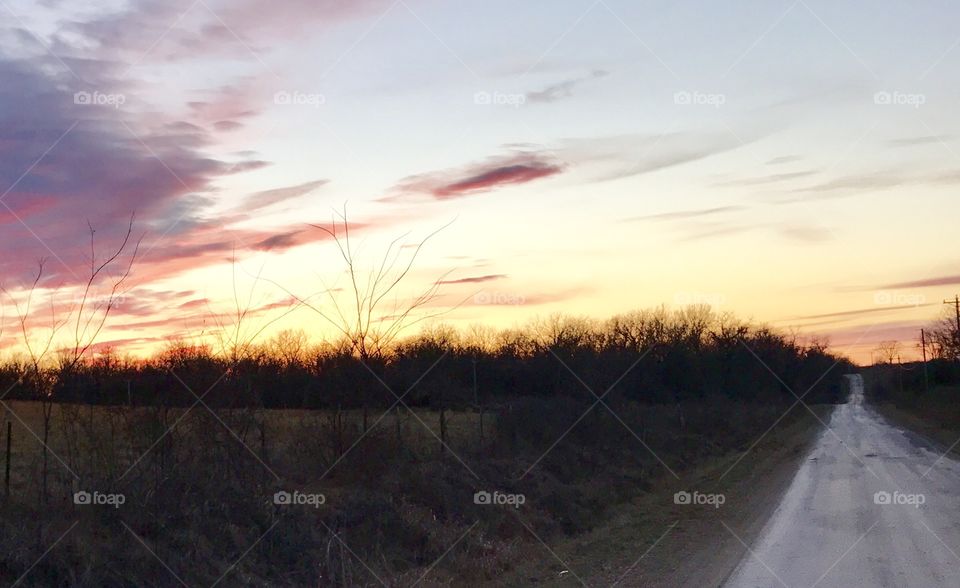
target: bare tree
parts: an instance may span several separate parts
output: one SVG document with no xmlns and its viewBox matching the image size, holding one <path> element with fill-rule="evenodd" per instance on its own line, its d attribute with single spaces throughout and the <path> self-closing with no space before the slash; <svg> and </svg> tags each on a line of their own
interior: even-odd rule
<svg viewBox="0 0 960 588">
<path fill-rule="evenodd" d="M 138 254 L 141 239 L 132 240 L 135 216 L 131 215 L 126 231 L 118 247 L 102 259 L 98 259 L 95 229 L 88 222 L 90 247 L 89 273 L 75 302 L 64 311 L 57 308 L 56 299 L 57 290 L 44 287 L 46 259 L 39 260 L 36 275 L 20 299 L 4 287 L 2 291 L 12 302 L 16 312 L 18 330 L 27 354 L 26 372 L 20 376 L 41 404 L 43 429 L 42 436 L 41 502 L 46 503 L 48 492 L 51 419 L 57 385 L 69 385 L 76 369 L 97 341 L 124 290 Z M 41 327 L 33 323 L 35 302 L 42 290 L 49 290 L 49 315 L 46 326 Z M 54 347 L 61 330 L 68 325 L 74 326 L 70 344 L 60 349 Z M 59 365 L 52 365 L 51 356 L 54 351 L 59 351 Z M 102 286 L 106 293 L 98 296 L 97 289 Z M 120 269 L 116 275 L 109 275 L 113 269 Z"/>
<path fill-rule="evenodd" d="M 263 333 L 272 326 L 298 309 L 303 302 L 294 298 L 276 303 L 264 303 L 254 300 L 257 286 L 261 281 L 265 281 L 262 276 L 263 265 L 255 275 L 249 275 L 254 280 L 245 296 L 241 295 L 238 285 L 237 274 L 238 262 L 235 251 L 231 258 L 232 274 L 233 309 L 226 313 L 218 313 L 210 309 L 210 316 L 217 329 L 214 333 L 221 355 L 234 367 L 241 362 L 250 358 L 256 351 L 257 342 Z M 275 309 L 282 309 L 281 313 L 267 320 L 255 321 L 256 317 Z"/>
<path fill-rule="evenodd" d="M 369 370 L 377 370 L 401 334 L 414 325 L 445 314 L 457 306 L 433 311 L 427 309 L 437 298 L 444 281 L 452 270 L 446 271 L 412 297 L 401 297 L 401 286 L 409 276 L 425 245 L 443 230 L 451 225 L 453 221 L 433 231 L 416 243 L 406 243 L 408 232 L 392 240 L 380 259 L 366 265 L 357 253 L 351 234 L 351 226 L 345 206 L 342 211 L 336 213 L 329 226 L 310 225 L 331 238 L 345 267 L 345 275 L 350 285 L 343 289 L 322 282 L 323 289 L 319 294 L 326 294 L 330 303 L 327 309 L 307 298 L 301 298 L 284 289 L 336 330 L 342 337 L 352 354 Z M 358 381 L 358 391 L 363 409 L 363 431 L 367 430 L 369 397 Z M 396 405 L 396 415 L 398 429 L 400 420 L 399 403 Z M 340 292 L 345 300 L 338 298 Z"/>
<path fill-rule="evenodd" d="M 346 338 L 355 354 L 364 361 L 381 359 L 400 334 L 415 324 L 442 315 L 449 310 L 418 313 L 437 298 L 444 281 L 452 270 L 444 273 L 413 297 L 403 300 L 399 296 L 399 287 L 409 275 L 424 246 L 433 238 L 453 222 L 447 224 L 432 232 L 416 244 L 404 244 L 409 232 L 392 240 L 380 260 L 368 268 L 361 268 L 350 234 L 351 226 L 344 207 L 329 226 L 310 225 L 331 237 L 346 267 L 346 275 L 349 282 L 348 301 L 345 305 L 336 297 L 337 289 L 324 286 L 324 291 L 329 297 L 333 311 L 320 310 L 319 306 L 304 301 L 305 305 L 313 310 L 342 334 Z M 411 253 L 404 258 L 404 249 L 412 249 Z"/>
<path fill-rule="evenodd" d="M 900 353 L 900 345 L 898 341 L 882 341 L 877 347 L 874 352 L 880 363 L 887 364 L 892 364 L 896 362 Z"/>
<path fill-rule="evenodd" d="M 304 364 L 307 356 L 309 339 L 306 333 L 303 329 L 286 329 L 281 331 L 268 341 L 269 352 L 287 367 L 295 366 Z"/>
<path fill-rule="evenodd" d="M 49 368 L 48 359 L 55 340 L 61 328 L 66 324 L 66 320 L 58 317 L 52 292 L 49 301 L 50 309 L 49 322 L 43 335 L 38 337 L 36 333 L 41 329 L 30 321 L 34 313 L 34 306 L 44 275 L 46 260 L 42 259 L 38 261 L 37 272 L 25 295 L 19 300 L 4 287 L 4 292 L 13 304 L 17 317 L 17 325 L 26 353 L 26 359 L 20 379 L 35 398 L 41 403 L 42 423 L 43 428 L 41 442 L 42 461 L 41 482 L 42 490 L 39 496 L 40 503 L 45 505 L 48 495 L 48 480 L 49 442 L 53 404 L 53 394 L 55 387 L 55 372 Z M 4 402 L 4 407 L 12 413 L 12 409 Z"/>
<path fill-rule="evenodd" d="M 259 438 L 260 451 L 256 458 L 264 463 L 268 460 L 267 421 L 262 389 L 254 384 L 253 374 L 260 364 L 266 349 L 257 342 L 263 333 L 272 326 L 298 309 L 301 303 L 295 299 L 269 303 L 255 299 L 257 286 L 262 282 L 263 265 L 256 274 L 250 276 L 253 280 L 245 297 L 240 293 L 237 277 L 238 261 L 235 251 L 231 259 L 233 303 L 231 312 L 219 314 L 211 311 L 211 317 L 217 328 L 214 333 L 221 355 L 227 363 L 227 380 L 234 383 L 240 394 L 233 394 L 232 401 L 239 404 L 240 410 L 234 413 L 237 429 L 234 433 L 245 447 L 249 449 L 247 441 L 251 429 L 255 429 Z M 263 318 L 272 310 L 280 310 L 274 317 Z"/>
<path fill-rule="evenodd" d="M 952 315 L 944 315 L 932 330 L 932 339 L 934 356 L 939 358 L 948 359 L 960 359 L 960 332 L 958 332 L 955 320 Z"/>
<path fill-rule="evenodd" d="M 98 339 L 113 309 L 124 294 L 124 290 L 138 256 L 142 238 L 132 241 L 135 216 L 131 215 L 126 231 L 118 247 L 103 260 L 98 260 L 95 237 L 97 231 L 88 223 L 90 242 L 90 272 L 74 312 L 74 332 L 73 345 L 67 356 L 67 369 L 71 370 L 79 364 Z M 99 294 L 94 291 L 101 282 L 105 282 L 106 294 Z M 112 278 L 102 279 L 114 268 L 120 269 L 119 273 Z M 121 260 L 126 253 L 126 261 Z"/>
</svg>

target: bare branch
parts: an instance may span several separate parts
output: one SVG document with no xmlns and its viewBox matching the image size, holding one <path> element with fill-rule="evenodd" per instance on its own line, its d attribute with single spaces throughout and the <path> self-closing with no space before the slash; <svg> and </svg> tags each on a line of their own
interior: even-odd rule
<svg viewBox="0 0 960 588">
<path fill-rule="evenodd" d="M 398 288 L 410 274 L 422 250 L 428 242 L 454 222 L 450 222 L 430 233 L 417 244 L 408 258 L 401 263 L 404 248 L 403 241 L 409 236 L 409 232 L 390 241 L 381 259 L 362 275 L 358 267 L 357 249 L 352 244 L 350 223 L 345 205 L 342 212 L 336 212 L 331 226 L 310 225 L 331 237 L 345 266 L 345 271 L 350 282 L 352 302 L 348 318 L 332 290 L 324 285 L 332 306 L 332 315 L 313 305 L 306 305 L 343 334 L 350 343 L 352 350 L 362 358 L 381 357 L 403 330 L 416 323 L 450 311 L 439 312 L 414 318 L 413 314 L 437 298 L 447 272 L 412 300 L 400 305 Z M 383 313 L 382 308 L 391 296 L 395 299 L 390 313 Z M 366 281 L 361 283 L 361 275 L 366 276 Z"/>
</svg>

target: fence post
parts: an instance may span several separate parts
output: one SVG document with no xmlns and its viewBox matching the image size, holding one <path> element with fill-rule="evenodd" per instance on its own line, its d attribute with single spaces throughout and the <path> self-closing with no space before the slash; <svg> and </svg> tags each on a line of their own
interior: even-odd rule
<svg viewBox="0 0 960 588">
<path fill-rule="evenodd" d="M 337 411 L 335 417 L 335 429 L 337 437 L 337 443 L 338 457 L 342 458 L 344 449 L 343 435 L 342 405 L 338 404 Z"/>
<path fill-rule="evenodd" d="M 6 445 L 5 474 L 4 486 L 5 488 L 5 500 L 9 501 L 10 491 L 11 454 L 12 436 L 12 422 L 8 420 L 7 425 Z"/>
<path fill-rule="evenodd" d="M 440 420 L 441 441 L 440 454 L 444 455 L 447 444 L 447 434 L 445 418 L 444 401 L 443 395 L 441 391 L 440 398 L 439 414 Z"/>
<path fill-rule="evenodd" d="M 396 404 L 394 411 L 396 429 L 396 433 L 398 448 L 402 446 L 402 441 L 401 420 L 399 403 Z"/>
<path fill-rule="evenodd" d="M 484 413 L 484 408 L 479 398 L 479 393 L 476 370 L 477 360 L 475 356 L 472 361 L 473 373 L 473 378 L 474 400 L 479 412 L 479 440 L 481 447 L 484 441 L 483 419 Z"/>
</svg>

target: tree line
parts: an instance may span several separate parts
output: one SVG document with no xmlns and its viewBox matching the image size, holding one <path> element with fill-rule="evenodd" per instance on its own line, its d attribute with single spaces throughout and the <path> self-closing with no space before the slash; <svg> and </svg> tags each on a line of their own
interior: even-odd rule
<svg viewBox="0 0 960 588">
<path fill-rule="evenodd" d="M 653 404 L 673 404 L 716 396 L 747 401 L 780 402 L 805 394 L 805 402 L 836 402 L 842 395 L 840 375 L 854 368 L 850 362 L 829 352 L 822 342 L 805 343 L 792 336 L 761 325 L 750 324 L 702 305 L 675 310 L 664 308 L 636 311 L 601 320 L 556 314 L 516 328 L 497 330 L 476 326 L 459 330 L 444 324 L 431 325 L 375 354 L 361 354 L 347 337 L 317 346 L 304 331 L 283 331 L 261 343 L 246 345 L 242 355 L 217 353 L 211 345 L 172 340 L 151 358 L 139 359 L 106 351 L 80 361 L 53 362 L 43 383 L 22 376 L 37 370 L 25 360 L 13 357 L 0 366 L 0 382 L 10 399 L 43 399 L 67 403 L 148 406 L 191 406 L 199 396 L 210 406 L 242 408 L 303 409 L 390 407 L 400 398 L 409 406 L 464 408 L 480 405 L 495 405 L 519 397 L 575 397 L 599 395 L 615 385 L 615 393 L 624 399 Z"/>
</svg>

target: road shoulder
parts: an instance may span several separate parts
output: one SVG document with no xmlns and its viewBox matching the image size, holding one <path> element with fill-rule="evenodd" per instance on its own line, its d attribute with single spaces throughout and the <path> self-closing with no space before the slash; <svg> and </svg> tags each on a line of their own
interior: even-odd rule
<svg viewBox="0 0 960 588">
<path fill-rule="evenodd" d="M 582 565 L 584 580 L 590 585 L 599 584 L 625 586 L 700 587 L 720 586 L 748 553 L 747 546 L 753 543 L 775 511 L 800 466 L 822 430 L 821 422 L 802 407 L 793 408 L 804 413 L 781 428 L 776 427 L 748 452 L 729 455 L 691 473 L 669 489 L 640 497 L 609 524 L 576 543 L 576 556 L 570 566 Z M 723 495 L 723 506 L 674 504 L 674 495 L 676 491 L 698 492 L 702 495 Z M 826 421 L 833 406 L 813 407 L 821 421 Z"/>
</svg>

